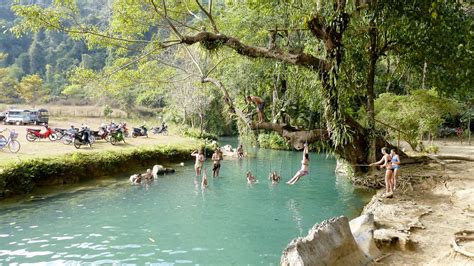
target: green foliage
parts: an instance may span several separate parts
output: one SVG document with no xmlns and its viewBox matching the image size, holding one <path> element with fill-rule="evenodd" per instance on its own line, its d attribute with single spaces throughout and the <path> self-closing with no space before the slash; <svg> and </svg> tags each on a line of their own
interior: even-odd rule
<svg viewBox="0 0 474 266">
<path fill-rule="evenodd" d="M 199 129 L 186 126 L 182 126 L 177 130 L 184 136 L 198 139 L 217 140 L 217 136 L 213 134 L 205 132 L 200 133 L 202 132 Z"/>
<path fill-rule="evenodd" d="M 425 147 L 424 146 L 423 152 L 424 152 L 432 154 L 439 154 L 437 153 L 441 150 L 440 149 L 438 146 L 434 145 L 430 145 Z"/>
<path fill-rule="evenodd" d="M 111 117 L 111 115 L 113 112 L 112 108 L 108 105 L 107 104 L 104 108 L 103 112 L 104 116 L 104 117 L 109 118 Z"/>
<path fill-rule="evenodd" d="M 22 98 L 28 103 L 35 103 L 39 101 L 43 97 L 48 94 L 43 85 L 43 81 L 40 76 L 35 74 L 36 75 L 30 75 L 23 77 L 21 81 L 15 86 L 15 88 Z"/>
<path fill-rule="evenodd" d="M 274 132 L 267 134 L 259 134 L 258 137 L 258 142 L 260 146 L 260 147 L 265 148 L 272 149 L 287 150 L 291 148 L 289 146 L 285 139 L 278 134 Z"/>
<path fill-rule="evenodd" d="M 433 90 L 428 91 L 424 90 L 417 90 L 406 96 L 396 95 L 389 93 L 381 94 L 379 98 L 375 101 L 376 119 L 402 131 L 402 138 L 408 142 L 413 148 L 417 148 L 419 136 L 427 132 L 433 133 L 444 121 L 443 117 L 447 114 L 454 114 L 460 111 L 459 105 L 452 101 L 445 98 L 441 97 Z M 397 136 L 398 133 L 393 129 L 379 124 L 378 126 L 386 131 L 392 136 Z"/>
</svg>

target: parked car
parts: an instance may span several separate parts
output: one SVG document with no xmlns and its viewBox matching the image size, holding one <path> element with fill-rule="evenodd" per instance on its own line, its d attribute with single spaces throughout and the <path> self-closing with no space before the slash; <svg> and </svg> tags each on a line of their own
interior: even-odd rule
<svg viewBox="0 0 474 266">
<path fill-rule="evenodd" d="M 6 114 L 6 117 L 4 121 L 4 124 L 11 124 L 22 125 L 31 124 L 30 113 L 28 110 L 8 110 Z"/>
<path fill-rule="evenodd" d="M 30 120 L 33 124 L 37 125 L 39 124 L 44 125 L 48 124 L 49 120 L 49 114 L 48 110 L 44 109 L 39 109 L 37 110 L 31 110 L 30 113 Z"/>
<path fill-rule="evenodd" d="M 6 113 L 4 112 L 0 112 L 0 122 L 4 121 L 6 117 Z"/>
</svg>

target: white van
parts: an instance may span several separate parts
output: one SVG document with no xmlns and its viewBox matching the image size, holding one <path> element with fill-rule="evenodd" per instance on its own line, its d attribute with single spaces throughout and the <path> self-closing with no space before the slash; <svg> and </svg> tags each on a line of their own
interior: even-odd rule
<svg viewBox="0 0 474 266">
<path fill-rule="evenodd" d="M 4 124 L 11 124 L 22 125 L 31 124 L 30 113 L 28 110 L 8 110 L 6 113 L 6 117 L 4 121 Z"/>
</svg>

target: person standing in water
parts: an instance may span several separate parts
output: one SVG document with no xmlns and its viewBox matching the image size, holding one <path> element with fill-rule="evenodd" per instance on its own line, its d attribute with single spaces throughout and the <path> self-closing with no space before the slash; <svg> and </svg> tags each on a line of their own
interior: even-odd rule
<svg viewBox="0 0 474 266">
<path fill-rule="evenodd" d="M 380 165 L 381 168 L 385 168 L 386 169 L 385 176 L 385 181 L 386 191 L 383 195 L 383 197 L 392 197 L 393 195 L 393 173 L 392 162 L 391 164 L 392 157 L 387 153 L 388 149 L 384 146 L 381 150 L 383 157 L 377 162 L 369 164 L 369 166 L 373 166 Z"/>
<path fill-rule="evenodd" d="M 309 174 L 309 158 L 308 147 L 306 143 L 304 145 L 303 153 L 303 157 L 301 163 L 301 167 L 299 171 L 297 171 L 295 175 L 288 181 L 285 183 L 292 185 L 299 181 L 299 180 L 301 177 Z"/>
<path fill-rule="evenodd" d="M 391 149 L 391 151 L 390 156 L 392 157 L 391 161 L 393 170 L 393 179 L 392 177 L 393 183 L 393 190 L 396 190 L 396 178 L 399 176 L 400 172 L 400 163 L 401 165 L 400 159 L 398 154 L 397 149 Z"/>
<path fill-rule="evenodd" d="M 241 145 L 240 143 L 237 149 L 237 157 L 240 159 L 244 157 L 244 152 L 242 143 Z"/>
<path fill-rule="evenodd" d="M 260 123 L 264 122 L 264 113 L 265 101 L 261 98 L 257 96 L 246 96 L 246 100 L 249 104 L 251 102 L 255 104 L 257 108 L 258 118 L 258 122 Z"/>
<path fill-rule="evenodd" d="M 190 155 L 196 157 L 195 166 L 196 177 L 197 175 L 198 177 L 201 173 L 202 167 L 203 169 L 203 165 L 205 158 L 202 149 L 198 150 L 200 151 L 195 151 Z"/>
<path fill-rule="evenodd" d="M 219 148 L 216 148 L 212 156 L 213 166 L 213 177 L 218 177 L 219 175 L 220 168 L 221 166 L 220 161 L 223 160 L 222 154 Z"/>
</svg>

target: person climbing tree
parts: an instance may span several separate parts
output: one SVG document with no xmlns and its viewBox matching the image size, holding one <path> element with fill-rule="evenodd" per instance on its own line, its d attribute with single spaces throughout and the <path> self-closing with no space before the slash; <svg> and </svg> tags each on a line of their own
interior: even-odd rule
<svg viewBox="0 0 474 266">
<path fill-rule="evenodd" d="M 246 99 L 247 103 L 251 103 L 251 102 L 255 104 L 257 108 L 258 118 L 258 122 L 260 123 L 264 122 L 264 113 L 265 101 L 261 98 L 257 96 L 246 96 Z"/>
</svg>

